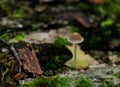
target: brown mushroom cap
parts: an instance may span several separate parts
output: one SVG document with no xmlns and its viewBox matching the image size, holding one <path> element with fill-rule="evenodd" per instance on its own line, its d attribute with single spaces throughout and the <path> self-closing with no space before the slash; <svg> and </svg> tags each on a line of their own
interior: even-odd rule
<svg viewBox="0 0 120 87">
<path fill-rule="evenodd" d="M 71 43 L 81 43 L 85 40 L 84 39 L 79 33 L 75 32 L 73 33 L 68 35 L 67 40 Z"/>
</svg>

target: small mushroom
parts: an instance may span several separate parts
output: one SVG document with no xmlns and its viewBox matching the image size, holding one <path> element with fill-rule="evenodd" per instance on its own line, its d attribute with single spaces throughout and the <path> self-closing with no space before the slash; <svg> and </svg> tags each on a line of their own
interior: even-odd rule
<svg viewBox="0 0 120 87">
<path fill-rule="evenodd" d="M 75 32 L 73 33 L 68 35 L 67 38 L 68 41 L 73 44 L 74 48 L 74 55 L 73 53 L 74 63 L 75 65 L 74 66 L 76 67 L 76 53 L 77 51 L 76 44 L 81 43 L 85 40 L 84 39 L 79 33 Z"/>
</svg>

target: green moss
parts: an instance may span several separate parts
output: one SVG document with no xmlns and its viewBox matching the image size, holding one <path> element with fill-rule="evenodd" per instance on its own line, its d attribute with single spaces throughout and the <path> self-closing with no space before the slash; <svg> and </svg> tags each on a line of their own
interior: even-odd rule
<svg viewBox="0 0 120 87">
<path fill-rule="evenodd" d="M 116 73 L 115 76 L 120 79 L 120 72 L 118 73 Z"/>
<path fill-rule="evenodd" d="M 70 28 L 71 33 L 75 32 L 79 32 L 79 28 L 75 26 L 71 25 Z"/>
<path fill-rule="evenodd" d="M 10 35 L 7 33 L 5 33 L 1 35 L 0 38 L 1 39 L 5 38 L 4 39 L 4 40 L 9 41 L 10 39 Z"/>
<path fill-rule="evenodd" d="M 20 32 L 21 33 L 17 35 L 16 34 L 15 39 L 19 41 L 24 41 L 24 40 L 26 33 L 24 32 Z"/>
<path fill-rule="evenodd" d="M 34 80 L 34 81 L 26 83 L 22 85 L 18 86 L 19 87 L 69 87 L 69 78 L 61 78 L 57 75 L 58 76 L 46 77 L 38 77 L 35 79 Z"/>
<path fill-rule="evenodd" d="M 94 87 L 94 84 L 91 83 L 89 79 L 88 79 L 83 76 L 82 76 L 81 80 L 76 80 L 76 86 L 74 87 Z"/>
<path fill-rule="evenodd" d="M 55 42 L 56 46 L 61 48 L 66 45 L 70 43 L 65 39 L 61 38 L 63 37 L 58 37 L 56 41 Z"/>
</svg>

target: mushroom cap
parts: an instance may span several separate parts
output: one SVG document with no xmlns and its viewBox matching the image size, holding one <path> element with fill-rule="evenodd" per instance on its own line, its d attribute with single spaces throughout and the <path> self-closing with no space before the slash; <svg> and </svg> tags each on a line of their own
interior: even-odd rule
<svg viewBox="0 0 120 87">
<path fill-rule="evenodd" d="M 81 43 L 85 40 L 84 39 L 79 33 L 75 32 L 71 34 L 70 33 L 67 37 L 67 40 L 71 43 Z"/>
</svg>

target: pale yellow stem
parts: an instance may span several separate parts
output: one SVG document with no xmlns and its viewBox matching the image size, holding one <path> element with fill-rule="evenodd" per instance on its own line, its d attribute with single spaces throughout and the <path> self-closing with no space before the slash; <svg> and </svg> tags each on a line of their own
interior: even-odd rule
<svg viewBox="0 0 120 87">
<path fill-rule="evenodd" d="M 73 53 L 74 62 L 74 66 L 76 69 L 76 54 L 77 50 L 75 42 L 73 45 L 74 49 L 74 55 Z"/>
</svg>

